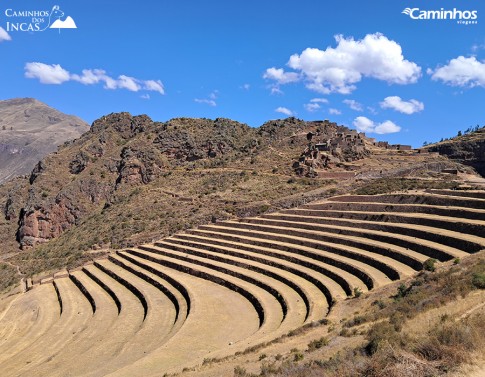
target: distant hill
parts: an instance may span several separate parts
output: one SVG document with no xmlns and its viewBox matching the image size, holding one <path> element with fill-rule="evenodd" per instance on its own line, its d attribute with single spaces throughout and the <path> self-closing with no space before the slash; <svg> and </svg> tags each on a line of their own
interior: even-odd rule
<svg viewBox="0 0 485 377">
<path fill-rule="evenodd" d="M 485 177 L 485 126 L 466 133 L 455 137 L 451 139 L 439 142 L 428 146 L 427 148 L 432 152 L 437 152 L 461 163 L 465 165 L 471 166 L 480 174 Z"/>
<path fill-rule="evenodd" d="M 40 160 L 48 154 L 56 150 L 58 146 L 67 141 L 75 139 L 85 132 L 89 130 L 89 125 L 80 118 L 62 113 L 37 100 L 30 98 L 20 98 L 0 101 L 0 184 L 16 176 L 28 174 Z"/>
</svg>

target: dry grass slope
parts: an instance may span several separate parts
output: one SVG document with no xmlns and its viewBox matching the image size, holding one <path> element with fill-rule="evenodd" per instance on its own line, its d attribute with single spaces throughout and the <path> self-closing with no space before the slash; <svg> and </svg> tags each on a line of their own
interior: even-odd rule
<svg viewBox="0 0 485 377">
<path fill-rule="evenodd" d="M 154 242 L 119 250 L 80 268 L 62 272 L 33 286 L 27 293 L 0 301 L 0 322 L 2 366 L 9 376 L 21 376 L 36 373 L 53 376 L 67 373 L 121 376 L 156 376 L 183 371 L 203 375 L 227 374 L 227 367 L 237 376 L 342 375 L 402 376 L 407 365 L 412 367 L 416 376 L 439 375 L 470 359 L 470 355 L 483 345 L 478 331 L 485 318 L 472 311 L 460 317 L 442 315 L 434 325 L 415 332 L 413 323 L 431 311 L 446 307 L 485 288 L 485 263 L 479 251 L 485 249 L 485 192 L 440 189 L 377 195 L 342 195 L 261 216 L 219 221 L 181 232 Z M 44 315 L 15 317 L 22 306 Z M 257 359 L 248 369 L 236 364 L 246 355 Z M 40 301 L 45 294 L 54 303 L 45 311 Z M 338 343 L 339 354 L 333 350 L 325 360 L 322 353 Z M 279 356 L 268 357 L 264 348 L 269 351 L 279 348 Z M 344 352 L 344 344 L 355 345 Z M 20 346 L 11 346 L 21 337 Z"/>
</svg>

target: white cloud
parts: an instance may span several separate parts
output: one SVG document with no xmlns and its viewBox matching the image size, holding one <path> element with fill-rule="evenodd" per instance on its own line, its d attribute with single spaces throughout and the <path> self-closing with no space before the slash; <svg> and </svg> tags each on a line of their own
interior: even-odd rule
<svg viewBox="0 0 485 377">
<path fill-rule="evenodd" d="M 354 100 L 351 100 L 347 99 L 343 101 L 343 103 L 349 106 L 352 110 L 357 111 L 363 111 L 363 105 L 358 102 Z"/>
<path fill-rule="evenodd" d="M 197 103 L 204 104 L 208 104 L 210 106 L 215 107 L 217 104 L 214 100 L 210 99 L 202 99 L 196 98 L 193 100 Z"/>
<path fill-rule="evenodd" d="M 339 110 L 334 108 L 330 108 L 329 111 L 330 114 L 335 115 L 339 115 L 343 113 Z"/>
<path fill-rule="evenodd" d="M 151 98 L 149 94 L 144 94 L 140 96 L 140 98 L 148 100 Z"/>
<path fill-rule="evenodd" d="M 277 68 L 273 67 L 267 69 L 263 75 L 263 78 L 266 79 L 275 81 L 275 84 L 269 86 L 271 89 L 271 94 L 283 94 L 280 88 L 280 85 L 288 84 L 289 83 L 296 82 L 300 80 L 299 74 L 294 72 L 286 72 L 281 68 Z"/>
<path fill-rule="evenodd" d="M 292 116 L 295 114 L 291 110 L 285 107 L 279 107 L 275 109 L 275 112 L 281 113 L 288 116 Z"/>
<path fill-rule="evenodd" d="M 433 75 L 430 77 L 434 80 L 440 80 L 449 85 L 453 86 L 470 87 L 474 87 L 478 86 L 485 87 L 485 62 L 480 62 L 474 56 L 467 58 L 463 56 L 459 56 L 458 58 L 453 59 L 446 65 L 433 70 L 429 69 L 427 73 Z"/>
<path fill-rule="evenodd" d="M 203 104 L 206 104 L 213 107 L 217 106 L 217 104 L 215 100 L 217 99 L 218 92 L 219 91 L 215 90 L 209 94 L 208 98 L 202 98 L 204 99 L 196 98 L 193 100 L 197 103 Z"/>
<path fill-rule="evenodd" d="M 384 122 L 379 124 L 375 127 L 374 133 L 379 134 L 386 134 L 399 132 L 402 128 L 391 121 L 388 120 Z"/>
<path fill-rule="evenodd" d="M 11 40 L 11 36 L 8 34 L 6 30 L 1 27 L 0 28 L 0 42 L 6 41 L 10 41 Z"/>
<path fill-rule="evenodd" d="M 83 69 L 81 75 L 77 74 L 72 74 L 57 64 L 50 65 L 37 62 L 32 62 L 25 65 L 25 76 L 28 78 L 38 79 L 42 84 L 61 84 L 68 81 L 73 81 L 78 82 L 84 85 L 94 85 L 100 83 L 104 83 L 104 88 L 113 90 L 118 89 L 126 89 L 130 91 L 137 92 L 141 90 L 154 91 L 164 94 L 164 88 L 161 80 L 142 80 L 122 74 L 115 79 L 107 75 L 105 70 L 99 69 Z"/>
<path fill-rule="evenodd" d="M 398 96 L 389 96 L 384 99 L 380 104 L 381 108 L 385 109 L 387 108 L 392 109 L 405 114 L 409 115 L 424 110 L 424 104 L 418 100 L 412 99 L 408 101 L 404 101 Z"/>
<path fill-rule="evenodd" d="M 377 123 L 363 116 L 358 116 L 353 122 L 354 127 L 360 132 L 374 133 L 379 134 L 386 134 L 399 132 L 402 128 L 389 120 L 385 121 L 381 123 Z"/>
<path fill-rule="evenodd" d="M 273 95 L 277 94 L 279 95 L 283 94 L 283 91 L 279 88 L 280 87 L 276 85 L 274 86 L 269 87 L 271 88 L 271 94 Z"/>
<path fill-rule="evenodd" d="M 329 101 L 327 99 L 323 98 L 314 98 L 309 101 L 312 103 L 326 103 L 326 105 Z"/>
<path fill-rule="evenodd" d="M 105 81 L 106 75 L 104 70 L 96 69 L 93 70 L 89 69 L 84 69 L 81 76 L 76 74 L 71 75 L 71 79 L 75 81 L 77 81 L 83 84 L 88 85 L 95 84 L 101 81 Z"/>
<path fill-rule="evenodd" d="M 299 77 L 298 73 L 292 72 L 286 72 L 281 68 L 278 69 L 274 67 L 270 68 L 268 68 L 263 75 L 263 78 L 268 79 L 274 80 L 275 81 L 279 84 L 285 84 L 298 81 Z"/>
<path fill-rule="evenodd" d="M 143 89 L 151 91 L 155 91 L 163 95 L 165 92 L 163 84 L 160 80 L 145 80 L 144 83 Z"/>
<path fill-rule="evenodd" d="M 244 84 L 239 88 L 246 90 L 249 90 L 250 88 L 250 84 L 246 84 L 248 83 Z"/>
<path fill-rule="evenodd" d="M 135 79 L 135 78 L 124 75 L 120 75 L 118 79 L 117 87 L 122 88 L 135 92 L 139 91 L 142 88 L 139 84 L 139 80 Z"/>
<path fill-rule="evenodd" d="M 335 37 L 337 44 L 336 48 L 328 47 L 324 50 L 313 48 L 307 48 L 300 54 L 294 54 L 289 58 L 288 66 L 298 72 L 286 72 L 281 68 L 268 68 L 263 77 L 274 81 L 279 85 L 300 80 L 304 80 L 308 89 L 327 94 L 334 92 L 345 94 L 352 92 L 356 88 L 355 84 L 361 81 L 363 77 L 367 77 L 385 81 L 392 84 L 404 84 L 415 83 L 421 75 L 421 68 L 413 62 L 404 59 L 401 46 L 397 42 L 390 40 L 381 33 L 367 35 L 361 40 L 355 40 L 351 37 L 345 39 L 341 34 Z"/>
<path fill-rule="evenodd" d="M 25 68 L 25 77 L 30 78 L 39 79 L 40 82 L 44 84 L 61 84 L 65 82 L 70 80 L 70 73 L 57 64 L 49 65 L 42 63 L 36 62 L 26 63 Z"/>
<path fill-rule="evenodd" d="M 317 103 L 308 103 L 303 105 L 306 110 L 310 112 L 314 112 L 320 109 L 322 107 Z"/>
</svg>

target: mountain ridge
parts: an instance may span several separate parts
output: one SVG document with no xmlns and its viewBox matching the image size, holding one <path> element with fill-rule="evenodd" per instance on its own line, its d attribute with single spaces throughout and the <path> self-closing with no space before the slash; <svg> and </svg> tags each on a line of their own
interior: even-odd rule
<svg viewBox="0 0 485 377">
<path fill-rule="evenodd" d="M 78 137 L 89 129 L 88 124 L 78 117 L 65 114 L 33 98 L 17 98 L 0 101 L 0 184 L 14 177 L 30 173 L 36 163 L 48 154 L 55 151 L 60 144 Z"/>
</svg>

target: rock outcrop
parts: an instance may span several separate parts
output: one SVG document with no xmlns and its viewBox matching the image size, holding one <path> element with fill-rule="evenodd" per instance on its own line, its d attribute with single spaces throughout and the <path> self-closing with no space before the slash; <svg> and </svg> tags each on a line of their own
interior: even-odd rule
<svg viewBox="0 0 485 377">
<path fill-rule="evenodd" d="M 477 172 L 483 176 L 485 176 L 485 126 L 476 131 L 442 142 L 429 146 L 428 149 L 431 152 L 437 152 L 459 162 L 472 167 L 476 169 Z"/>
</svg>

